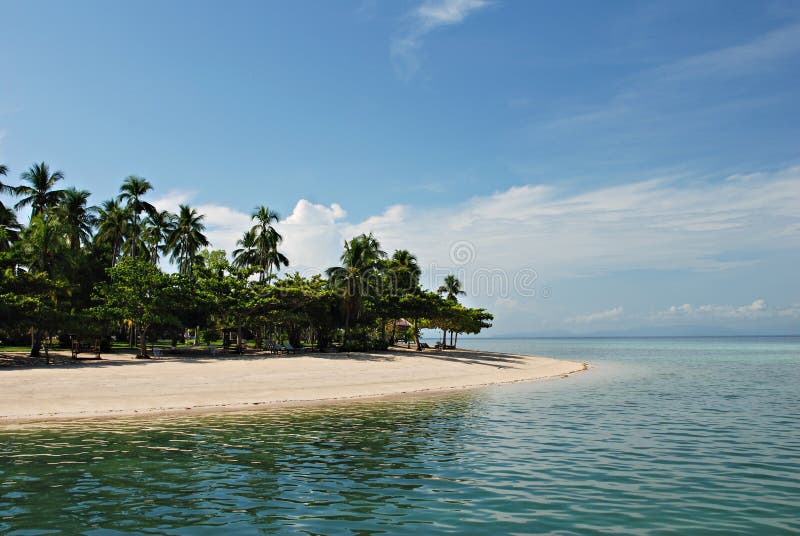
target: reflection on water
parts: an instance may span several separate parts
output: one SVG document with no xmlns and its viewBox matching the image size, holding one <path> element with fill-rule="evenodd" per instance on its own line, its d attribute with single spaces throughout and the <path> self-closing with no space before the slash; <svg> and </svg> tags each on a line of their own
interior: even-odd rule
<svg viewBox="0 0 800 536">
<path fill-rule="evenodd" d="M 446 396 L 397 402 L 361 403 L 244 414 L 78 422 L 0 431 L 0 533 L 133 533 L 204 534 L 270 532 L 311 534 L 445 532 L 493 533 L 696 532 L 702 529 L 722 533 L 780 533 L 800 530 L 796 512 L 800 511 L 800 340 L 796 339 L 469 341 L 465 343 L 497 350 L 560 356 L 592 362 L 592 370 L 564 380 L 506 386 Z"/>
</svg>

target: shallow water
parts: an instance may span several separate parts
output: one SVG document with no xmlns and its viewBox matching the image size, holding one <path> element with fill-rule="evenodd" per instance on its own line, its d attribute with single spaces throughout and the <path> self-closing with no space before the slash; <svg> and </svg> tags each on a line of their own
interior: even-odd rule
<svg viewBox="0 0 800 536">
<path fill-rule="evenodd" d="M 800 532 L 800 338 L 703 339 L 567 339 L 459 341 L 461 346 L 568 358 L 591 362 L 592 369 L 563 380 L 501 386 L 444 396 L 395 402 L 349 404 L 258 413 L 83 422 L 0 430 L 0 534 L 80 533 L 239 534 L 265 533 L 354 534 L 455 532 L 476 534 L 699 533 L 779 534 Z"/>
</svg>

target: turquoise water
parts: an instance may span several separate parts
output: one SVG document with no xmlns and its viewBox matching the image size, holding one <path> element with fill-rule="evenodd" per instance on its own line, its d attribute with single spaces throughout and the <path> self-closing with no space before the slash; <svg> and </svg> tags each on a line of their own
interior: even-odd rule
<svg viewBox="0 0 800 536">
<path fill-rule="evenodd" d="M 564 380 L 502 386 L 444 396 L 395 402 L 363 403 L 234 415 L 87 422 L 0 430 L 0 534 L 84 533 L 89 534 L 379 534 L 383 533 L 554 534 L 778 534 L 800 533 L 800 338 L 571 339 L 459 341 L 462 346 L 590 361 L 592 369 Z"/>
</svg>

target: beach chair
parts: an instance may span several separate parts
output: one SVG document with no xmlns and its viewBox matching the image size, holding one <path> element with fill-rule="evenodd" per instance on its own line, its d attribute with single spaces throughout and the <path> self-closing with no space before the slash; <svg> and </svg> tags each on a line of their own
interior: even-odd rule
<svg viewBox="0 0 800 536">
<path fill-rule="evenodd" d="M 297 353 L 298 349 L 294 347 L 288 342 L 287 341 L 284 345 L 284 347 L 287 353 Z"/>
</svg>

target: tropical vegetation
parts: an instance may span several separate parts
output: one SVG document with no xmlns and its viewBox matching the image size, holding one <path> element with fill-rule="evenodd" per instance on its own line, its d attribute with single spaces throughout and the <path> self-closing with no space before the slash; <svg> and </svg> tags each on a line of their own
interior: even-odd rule
<svg viewBox="0 0 800 536">
<path fill-rule="evenodd" d="M 226 251 L 210 249 L 204 215 L 189 205 L 179 205 L 177 214 L 158 209 L 148 198 L 155 189 L 147 179 L 133 175 L 124 178 L 117 196 L 93 206 L 90 191 L 64 186 L 66 175 L 41 161 L 20 173 L 18 184 L 10 184 L 8 166 L 0 165 L 0 196 L 15 203 L 7 206 L 0 197 L 0 342 L 30 345 L 30 355 L 37 358 L 47 341 L 67 346 L 74 340 L 98 340 L 105 352 L 110 350 L 113 341 L 126 341 L 146 358 L 154 340 L 169 339 L 173 346 L 192 332 L 194 345 L 222 340 L 224 345 L 241 349 L 246 339 L 259 348 L 271 341 L 286 341 L 296 348 L 307 344 L 323 349 L 382 350 L 401 339 L 421 350 L 420 329 L 442 329 L 442 347 L 455 346 L 459 333 L 476 333 L 491 325 L 492 315 L 482 309 L 472 309 L 457 303 L 464 292 L 458 279 L 450 274 L 436 292 L 422 289 L 418 259 L 407 249 L 386 253 L 373 234 L 361 234 L 344 243 L 339 264 L 318 275 L 304 276 L 287 270 L 291 262 L 281 250 L 283 236 L 278 232 L 279 214 L 264 204 L 252 212 L 252 226 L 244 232 L 229 260 Z M 23 210 L 28 223 L 19 223 Z"/>
</svg>

